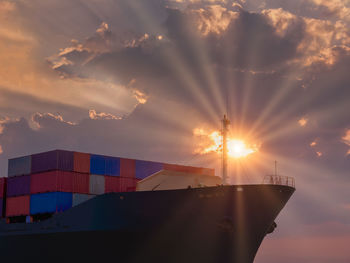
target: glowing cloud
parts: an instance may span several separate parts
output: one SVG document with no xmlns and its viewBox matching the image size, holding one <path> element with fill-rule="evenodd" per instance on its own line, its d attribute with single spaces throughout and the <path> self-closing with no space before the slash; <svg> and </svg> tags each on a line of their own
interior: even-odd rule
<svg viewBox="0 0 350 263">
<path fill-rule="evenodd" d="M 317 151 L 316 153 L 318 157 L 320 157 L 324 154 L 321 152 Z"/>
<path fill-rule="evenodd" d="M 350 146 L 350 130 L 349 128 L 346 132 L 346 133 L 342 138 L 343 143 L 344 143 L 349 146 Z M 346 155 L 350 155 L 350 149 L 348 150 Z"/>
<path fill-rule="evenodd" d="M 301 127 L 305 127 L 307 125 L 308 121 L 308 119 L 304 117 L 300 119 L 299 118 L 298 122 Z"/>
<path fill-rule="evenodd" d="M 97 120 L 103 120 L 101 119 L 108 120 L 118 120 L 122 119 L 121 117 L 113 115 L 113 114 L 101 112 L 99 113 L 96 112 L 96 110 L 92 109 L 90 110 L 89 111 L 89 115 L 90 119 Z"/>
<path fill-rule="evenodd" d="M 199 138 L 195 152 L 195 153 L 199 154 L 216 153 L 222 153 L 222 139 L 220 131 L 207 132 L 201 128 L 197 128 L 192 131 L 194 135 Z M 241 139 L 233 138 L 227 138 L 228 156 L 235 158 L 240 158 L 245 157 L 249 155 L 258 151 L 259 147 L 257 144 L 247 145 L 245 141 Z"/>
<path fill-rule="evenodd" d="M 197 17 L 197 28 L 200 33 L 205 36 L 211 33 L 220 34 L 226 30 L 230 24 L 232 20 L 237 19 L 240 13 L 231 11 L 219 5 L 212 5 L 205 9 L 201 9 L 192 11 Z"/>
<path fill-rule="evenodd" d="M 133 91 L 133 95 L 138 102 L 138 103 L 143 104 L 145 104 L 147 102 L 148 98 L 148 96 L 146 94 L 139 90 L 135 89 Z"/>
<path fill-rule="evenodd" d="M 318 142 L 314 141 L 310 143 L 310 146 L 313 147 L 317 145 L 317 143 Z"/>
</svg>

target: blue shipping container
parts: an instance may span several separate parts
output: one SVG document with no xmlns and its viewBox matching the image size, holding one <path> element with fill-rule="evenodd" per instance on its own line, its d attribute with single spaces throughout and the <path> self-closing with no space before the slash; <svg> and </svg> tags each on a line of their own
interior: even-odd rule
<svg viewBox="0 0 350 263">
<path fill-rule="evenodd" d="M 21 175 L 26 175 L 31 173 L 31 156 L 25 156 L 23 157 L 16 158 L 12 159 L 9 159 L 8 164 L 8 177 L 11 177 Z"/>
<path fill-rule="evenodd" d="M 32 155 L 31 170 L 32 173 L 35 173 L 47 171 L 54 170 L 73 171 L 74 167 L 74 153 L 69 151 L 57 150 L 53 150 L 55 151 L 51 151 Z"/>
<path fill-rule="evenodd" d="M 106 157 L 105 162 L 106 160 L 106 164 L 105 175 L 116 176 L 120 176 L 120 158 L 112 157 Z"/>
<path fill-rule="evenodd" d="M 136 160 L 136 164 L 135 162 L 136 167 L 135 174 L 137 179 L 143 179 L 153 174 L 162 170 L 163 170 L 163 164 L 161 163 L 145 161 Z"/>
<path fill-rule="evenodd" d="M 44 193 L 31 195 L 30 204 L 30 214 L 35 215 L 33 214 L 50 213 L 61 212 L 66 210 L 72 207 L 72 193 L 62 192 L 52 192 L 50 193 Z"/>
<path fill-rule="evenodd" d="M 91 155 L 90 160 L 90 173 L 92 174 L 105 175 L 106 167 L 106 158 L 105 156 L 97 155 Z"/>
</svg>

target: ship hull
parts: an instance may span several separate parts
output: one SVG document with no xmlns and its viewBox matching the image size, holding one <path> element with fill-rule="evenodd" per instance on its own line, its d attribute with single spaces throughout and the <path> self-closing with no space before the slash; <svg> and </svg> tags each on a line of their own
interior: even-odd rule
<svg viewBox="0 0 350 263">
<path fill-rule="evenodd" d="M 31 260 L 38 262 L 46 262 L 59 261 L 72 262 L 85 260 L 89 262 L 98 262 L 109 261 L 125 263 L 148 262 L 193 263 L 197 262 L 206 263 L 228 263 L 232 262 L 247 263 L 252 263 L 260 245 L 275 219 L 293 193 L 295 189 L 287 186 L 269 185 L 240 185 L 236 186 L 224 186 L 177 190 L 106 194 L 95 198 L 43 222 L 28 224 L 8 224 L 0 226 L 0 258 L 14 262 L 21 262 Z"/>
</svg>

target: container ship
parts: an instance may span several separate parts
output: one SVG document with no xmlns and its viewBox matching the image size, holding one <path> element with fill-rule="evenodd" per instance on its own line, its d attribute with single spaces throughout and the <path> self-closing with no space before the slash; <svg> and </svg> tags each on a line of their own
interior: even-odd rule
<svg viewBox="0 0 350 263">
<path fill-rule="evenodd" d="M 8 178 L 0 178 L 0 258 L 2 262 L 109 262 L 132 263 L 146 262 L 195 263 L 252 263 L 259 247 L 265 236 L 273 231 L 276 226 L 274 221 L 295 190 L 294 179 L 275 175 L 267 176 L 262 184 L 240 185 L 231 185 L 223 184 L 222 178 L 215 175 L 214 169 L 179 165 L 60 150 L 45 152 L 12 159 L 8 163 Z M 228 175 L 224 168 L 224 178 Z"/>
</svg>

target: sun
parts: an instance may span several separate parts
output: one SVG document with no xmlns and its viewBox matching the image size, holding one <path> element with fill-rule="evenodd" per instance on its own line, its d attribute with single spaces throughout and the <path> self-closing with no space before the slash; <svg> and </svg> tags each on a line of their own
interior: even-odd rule
<svg viewBox="0 0 350 263">
<path fill-rule="evenodd" d="M 228 153 L 229 156 L 235 158 L 240 158 L 245 157 L 257 151 L 258 150 L 254 147 L 248 147 L 244 141 L 239 139 L 228 139 L 227 143 Z"/>
<path fill-rule="evenodd" d="M 201 154 L 205 154 L 209 153 L 214 152 L 221 154 L 222 152 L 222 139 L 220 131 L 216 131 L 208 132 L 203 129 L 197 128 L 193 130 L 193 134 L 199 138 L 200 140 L 194 153 Z M 259 151 L 260 145 L 258 144 L 250 144 L 245 140 L 241 138 L 233 137 L 229 137 L 227 140 L 228 156 L 237 159 L 246 157 L 249 155 Z"/>
</svg>

